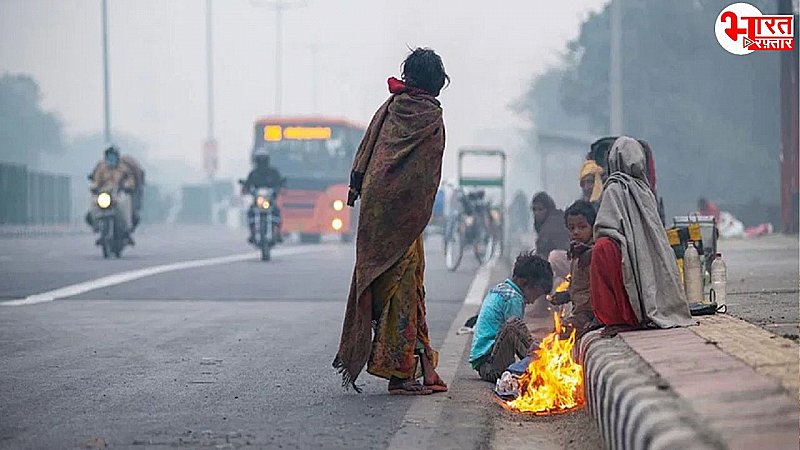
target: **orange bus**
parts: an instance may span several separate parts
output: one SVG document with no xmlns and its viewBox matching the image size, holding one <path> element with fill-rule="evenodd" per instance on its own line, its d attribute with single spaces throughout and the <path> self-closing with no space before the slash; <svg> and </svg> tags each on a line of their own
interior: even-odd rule
<svg viewBox="0 0 800 450">
<path fill-rule="evenodd" d="M 299 233 L 302 242 L 318 242 L 323 234 L 338 234 L 346 242 L 354 237 L 356 216 L 354 210 L 346 207 L 350 170 L 355 153 L 365 132 L 365 127 L 345 120 L 321 117 L 266 117 L 256 121 L 254 128 L 254 142 L 253 151 L 266 149 L 270 155 L 271 164 L 288 180 L 281 192 L 278 200 L 283 222 L 282 228 L 284 233 Z"/>
</svg>

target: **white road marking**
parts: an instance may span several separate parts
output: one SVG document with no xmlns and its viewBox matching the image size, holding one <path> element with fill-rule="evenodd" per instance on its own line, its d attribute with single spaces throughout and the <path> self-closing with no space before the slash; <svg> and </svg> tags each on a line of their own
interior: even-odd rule
<svg viewBox="0 0 800 450">
<path fill-rule="evenodd" d="M 481 304 L 485 293 L 488 288 L 492 271 L 498 259 L 494 258 L 486 264 L 479 268 L 471 284 L 463 304 L 451 325 L 444 342 L 439 352 L 439 364 L 437 371 L 443 380 L 453 385 L 458 365 L 463 363 L 462 358 L 466 344 L 471 341 L 472 335 L 458 335 L 457 331 L 466 320 L 477 312 L 476 306 Z M 388 450 L 421 449 L 429 448 L 431 437 L 437 429 L 438 422 L 445 405 L 451 401 L 446 394 L 435 394 L 415 397 L 404 418 L 399 429 L 394 435 L 388 446 Z"/>
<path fill-rule="evenodd" d="M 227 256 L 179 262 L 122 272 L 92 280 L 67 286 L 47 292 L 31 295 L 26 298 L 0 302 L 0 305 L 11 306 L 31 305 L 41 303 L 48 302 L 81 294 L 98 289 L 105 288 L 151 276 L 174 271 L 225 264 L 260 258 L 260 252 L 249 252 Z M 271 252 L 274 257 L 288 256 L 319 251 L 326 246 L 314 245 L 282 248 L 277 248 Z"/>
<path fill-rule="evenodd" d="M 477 306 L 481 305 L 488 285 L 492 270 L 497 260 L 494 258 L 478 270 L 471 284 L 464 302 L 465 305 L 473 305 Z"/>
</svg>

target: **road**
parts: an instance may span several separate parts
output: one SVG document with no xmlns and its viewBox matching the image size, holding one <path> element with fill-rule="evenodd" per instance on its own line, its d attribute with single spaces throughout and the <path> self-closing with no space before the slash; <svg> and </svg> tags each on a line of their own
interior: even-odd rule
<svg viewBox="0 0 800 450">
<path fill-rule="evenodd" d="M 797 341 L 800 334 L 800 304 L 798 300 L 800 289 L 800 264 L 798 240 L 797 236 L 773 235 L 749 240 L 721 240 L 719 246 L 728 269 L 728 282 L 727 286 L 729 313 L 778 335 Z"/>
<path fill-rule="evenodd" d="M 119 260 L 103 260 L 88 234 L 0 239 L 0 302 L 34 303 L 0 307 L 0 449 L 109 447 L 122 448 L 386 448 L 401 441 L 423 399 L 385 395 L 386 383 L 369 376 L 359 378 L 365 393 L 344 392 L 330 363 L 336 350 L 353 262 L 353 245 L 334 243 L 309 246 L 282 246 L 269 264 L 260 262 L 241 234 L 224 228 L 164 226 L 140 230 L 136 245 Z M 433 400 L 444 406 L 430 444 L 436 448 L 516 448 L 526 444 L 548 449 L 567 448 L 590 449 L 603 446 L 586 410 L 567 417 L 525 418 L 502 411 L 493 401 L 487 385 L 463 362 L 467 355 L 458 347 L 461 358 L 449 393 Z M 720 246 L 729 266 L 729 312 L 783 336 L 798 339 L 798 240 L 775 235 L 758 240 L 722 242 Z M 456 315 L 460 312 L 477 267 L 468 255 L 457 273 L 445 271 L 436 238 L 428 241 L 427 271 L 428 317 L 434 346 L 441 349 Z M 491 282 L 500 281 L 508 271 L 493 273 Z M 66 293 L 58 289 L 78 284 L 79 288 Z M 190 260 L 195 267 L 180 266 Z"/>
<path fill-rule="evenodd" d="M 316 246 L 283 247 L 269 264 L 254 259 L 218 265 L 170 271 L 44 303 L 0 307 L 0 448 L 79 448 L 104 442 L 114 447 L 154 448 L 184 445 L 189 447 L 244 446 L 286 448 L 386 448 L 414 398 L 385 395 L 386 383 L 363 375 L 363 394 L 342 391 L 340 379 L 330 365 L 337 346 L 353 261 L 352 245 L 324 244 Z M 117 273 L 179 262 L 252 252 L 241 234 L 224 229 L 161 227 L 141 230 L 136 243 L 120 260 L 104 261 L 89 235 L 0 240 L 0 295 L 5 302 Z M 477 266 L 468 261 L 455 273 L 446 272 L 434 244 L 429 249 L 427 274 L 428 316 L 434 345 L 440 346 L 465 296 Z"/>
</svg>

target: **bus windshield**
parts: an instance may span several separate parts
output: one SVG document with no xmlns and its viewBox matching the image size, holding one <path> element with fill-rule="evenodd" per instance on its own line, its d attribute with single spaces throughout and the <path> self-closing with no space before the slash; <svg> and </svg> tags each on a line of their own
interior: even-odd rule
<svg viewBox="0 0 800 450">
<path fill-rule="evenodd" d="M 341 126 L 319 126 L 315 125 L 288 127 L 279 125 L 265 125 L 259 124 L 256 129 L 256 142 L 254 150 L 264 148 L 269 152 L 272 166 L 279 170 L 283 176 L 292 179 L 340 180 L 345 181 L 349 179 L 349 173 L 356 150 L 364 131 Z"/>
<path fill-rule="evenodd" d="M 306 178 L 339 178 L 346 177 L 352 163 L 352 158 L 345 149 L 341 140 L 330 139 L 328 140 L 286 140 L 279 142 L 266 144 L 271 156 L 271 164 L 277 168 L 284 176 Z"/>
</svg>

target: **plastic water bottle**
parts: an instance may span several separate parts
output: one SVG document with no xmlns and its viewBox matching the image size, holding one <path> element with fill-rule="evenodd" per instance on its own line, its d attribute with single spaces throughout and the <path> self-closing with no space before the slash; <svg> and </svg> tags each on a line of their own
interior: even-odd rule
<svg viewBox="0 0 800 450">
<path fill-rule="evenodd" d="M 717 304 L 719 309 L 726 309 L 726 294 L 727 272 L 726 264 L 722 258 L 722 253 L 717 253 L 711 265 L 711 288 L 714 293 L 713 299 Z"/>
<path fill-rule="evenodd" d="M 704 303 L 703 288 L 703 279 L 702 266 L 700 260 L 699 254 L 693 242 L 689 241 L 684 254 L 684 287 L 687 299 L 690 304 L 695 303 Z"/>
</svg>

